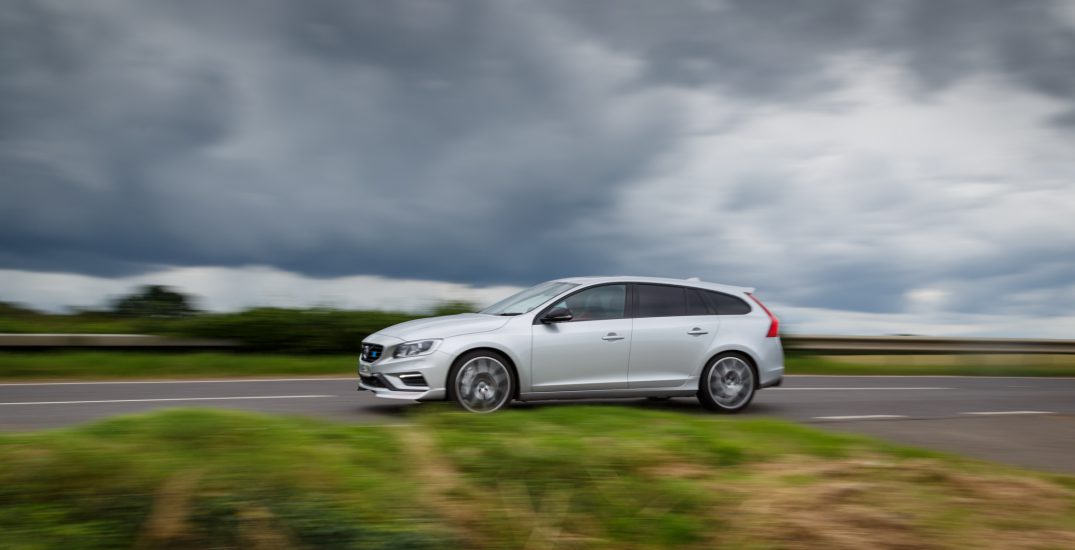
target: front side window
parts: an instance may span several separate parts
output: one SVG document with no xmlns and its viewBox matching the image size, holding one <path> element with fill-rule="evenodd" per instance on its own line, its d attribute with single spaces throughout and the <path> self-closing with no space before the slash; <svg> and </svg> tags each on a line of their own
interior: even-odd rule
<svg viewBox="0 0 1075 550">
<path fill-rule="evenodd" d="M 580 291 L 557 303 L 553 307 L 564 307 L 572 312 L 572 322 L 596 320 L 621 319 L 625 317 L 626 293 L 626 285 L 619 284 L 615 285 L 603 285 Z"/>
<path fill-rule="evenodd" d="M 537 285 L 519 292 L 492 305 L 480 311 L 481 314 L 511 316 L 526 313 L 538 307 L 554 297 L 578 285 L 573 283 L 551 281 Z"/>
<path fill-rule="evenodd" d="M 685 289 L 681 287 L 659 285 L 637 284 L 637 317 L 655 317 L 678 316 L 686 315 Z"/>
</svg>

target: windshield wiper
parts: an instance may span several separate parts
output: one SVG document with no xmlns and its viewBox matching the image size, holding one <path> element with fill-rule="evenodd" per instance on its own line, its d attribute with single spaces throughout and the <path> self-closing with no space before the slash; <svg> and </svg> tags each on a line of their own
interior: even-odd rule
<svg viewBox="0 0 1075 550">
<path fill-rule="evenodd" d="M 520 313 L 515 313 L 505 312 L 507 313 L 503 313 L 497 314 L 500 316 L 516 316 L 522 314 Z"/>
</svg>

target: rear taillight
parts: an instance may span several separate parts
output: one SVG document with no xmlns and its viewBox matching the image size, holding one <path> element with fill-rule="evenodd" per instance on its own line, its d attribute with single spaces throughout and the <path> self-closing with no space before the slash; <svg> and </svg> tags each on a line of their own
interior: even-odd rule
<svg viewBox="0 0 1075 550">
<path fill-rule="evenodd" d="M 766 337 L 779 337 L 779 319 L 757 298 L 751 294 L 747 293 L 749 297 L 760 306 L 763 311 L 767 314 L 770 320 L 770 325 Z"/>
</svg>

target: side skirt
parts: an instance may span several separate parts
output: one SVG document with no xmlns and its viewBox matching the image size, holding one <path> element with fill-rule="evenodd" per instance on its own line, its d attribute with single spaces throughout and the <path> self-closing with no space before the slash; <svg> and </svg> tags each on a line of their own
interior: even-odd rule
<svg viewBox="0 0 1075 550">
<path fill-rule="evenodd" d="M 530 401 L 576 399 L 632 398 L 649 397 L 693 397 L 697 394 L 697 389 L 677 389 L 661 388 L 659 389 L 627 389 L 605 390 L 562 391 L 548 392 L 525 392 L 520 394 L 518 400 L 523 401 Z"/>
</svg>

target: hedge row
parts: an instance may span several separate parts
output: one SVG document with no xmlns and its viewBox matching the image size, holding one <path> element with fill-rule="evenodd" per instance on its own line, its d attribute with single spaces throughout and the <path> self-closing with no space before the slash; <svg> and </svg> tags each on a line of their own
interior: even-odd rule
<svg viewBox="0 0 1075 550">
<path fill-rule="evenodd" d="M 0 308 L 0 332 L 19 333 L 134 333 L 230 340 L 243 344 L 245 351 L 291 353 L 352 353 L 359 350 L 361 341 L 370 334 L 391 325 L 430 315 L 446 315 L 475 310 L 466 304 L 448 303 L 426 314 L 374 311 L 350 311 L 320 308 L 312 309 L 260 308 L 234 313 L 199 313 L 179 318 L 123 318 L 100 313 L 82 313 L 67 315 L 45 314 L 12 307 Z"/>
<path fill-rule="evenodd" d="M 248 350 L 293 353 L 334 353 L 357 352 L 363 338 L 385 327 L 413 319 L 419 316 L 401 313 L 370 311 L 348 311 L 317 309 L 293 309 L 259 308 L 238 313 L 200 315 L 167 323 L 165 333 L 180 336 L 231 340 L 243 343 Z"/>
</svg>

